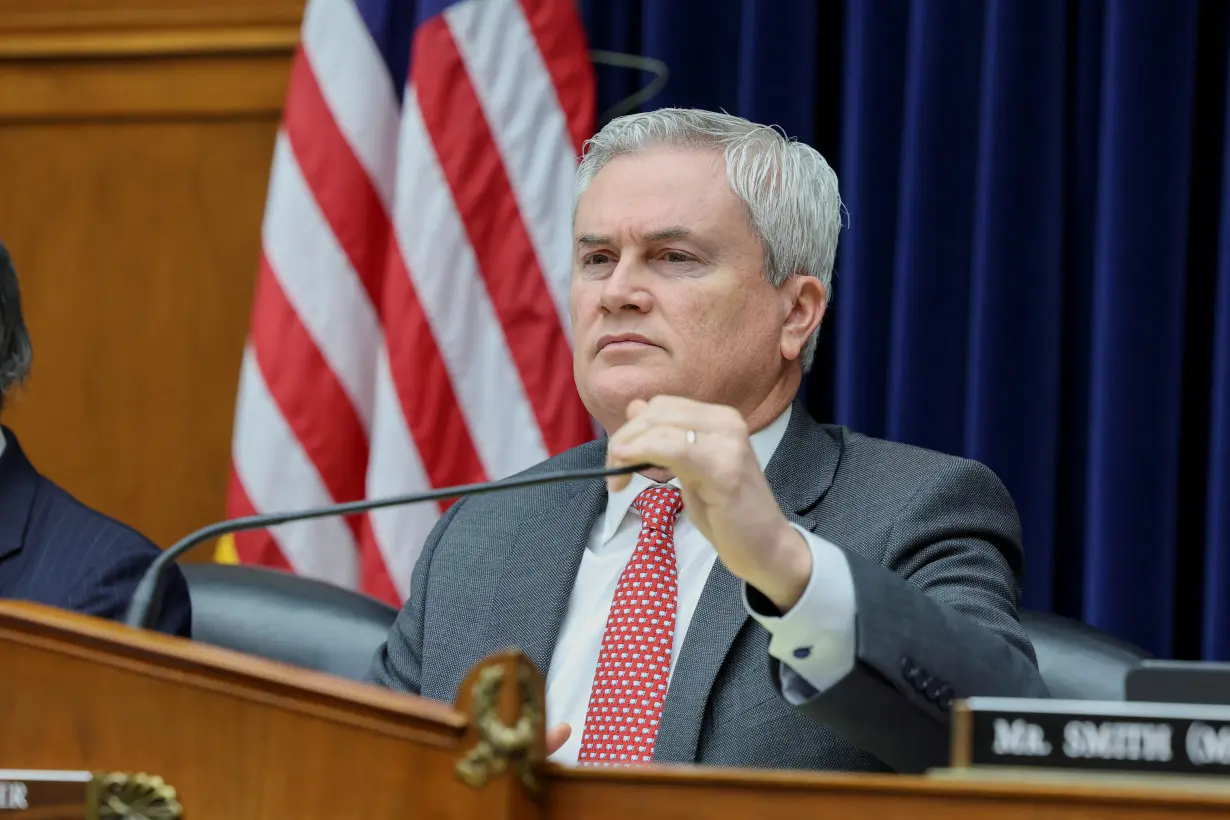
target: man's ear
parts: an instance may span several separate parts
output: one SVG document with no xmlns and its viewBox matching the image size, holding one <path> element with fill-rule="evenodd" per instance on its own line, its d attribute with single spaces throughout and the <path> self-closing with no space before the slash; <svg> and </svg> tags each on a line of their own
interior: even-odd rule
<svg viewBox="0 0 1230 820">
<path fill-rule="evenodd" d="M 787 300 L 787 311 L 781 334 L 781 354 L 789 360 L 798 360 L 807 341 L 822 322 L 827 306 L 827 294 L 825 286 L 817 277 L 797 273 L 782 285 L 783 296 Z"/>
</svg>

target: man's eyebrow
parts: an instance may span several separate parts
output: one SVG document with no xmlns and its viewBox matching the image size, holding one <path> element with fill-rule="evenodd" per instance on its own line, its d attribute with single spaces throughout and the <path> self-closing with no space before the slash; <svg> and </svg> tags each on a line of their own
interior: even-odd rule
<svg viewBox="0 0 1230 820">
<path fill-rule="evenodd" d="M 644 241 L 651 243 L 674 240 L 682 240 L 699 241 L 694 232 L 685 227 L 679 226 L 672 226 L 649 233 L 643 236 Z"/>
<path fill-rule="evenodd" d="M 676 240 L 685 240 L 695 243 L 711 254 L 713 250 L 709 243 L 697 236 L 695 232 L 688 228 L 681 226 L 672 226 L 641 235 L 640 240 L 648 244 Z M 580 247 L 592 247 L 612 244 L 611 236 L 583 233 L 576 236 L 576 245 Z"/>
</svg>

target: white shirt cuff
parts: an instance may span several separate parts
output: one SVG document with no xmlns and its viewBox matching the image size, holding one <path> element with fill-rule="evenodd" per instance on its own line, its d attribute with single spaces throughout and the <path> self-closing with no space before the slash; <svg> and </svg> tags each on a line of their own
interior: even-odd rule
<svg viewBox="0 0 1230 820">
<path fill-rule="evenodd" d="M 812 573 L 803 595 L 790 611 L 780 616 L 767 615 L 753 608 L 749 600 L 747 584 L 743 589 L 745 609 L 771 634 L 769 653 L 781 663 L 781 681 L 783 696 L 794 706 L 833 686 L 853 670 L 856 658 L 855 635 L 855 596 L 852 576 L 844 553 L 830 542 L 792 523 L 807 543 L 812 553 Z"/>
</svg>

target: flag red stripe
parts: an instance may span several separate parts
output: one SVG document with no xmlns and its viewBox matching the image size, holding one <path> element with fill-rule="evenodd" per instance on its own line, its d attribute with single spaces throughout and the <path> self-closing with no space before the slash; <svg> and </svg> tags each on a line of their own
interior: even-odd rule
<svg viewBox="0 0 1230 820">
<path fill-rule="evenodd" d="M 389 218 L 379 193 L 331 114 L 310 64 L 300 50 L 294 61 L 290 78 L 284 128 L 301 172 L 332 231 L 362 283 L 374 308 L 379 310 L 384 267 L 384 258 L 391 229 Z"/>
<path fill-rule="evenodd" d="M 434 487 L 485 480 L 486 475 L 426 315 L 414 289 L 400 252 L 394 246 L 387 255 L 387 271 L 384 298 L 384 313 L 399 319 L 386 328 L 386 342 L 395 391 L 425 470 Z M 447 275 L 447 271 L 433 271 L 432 275 Z"/>
<path fill-rule="evenodd" d="M 581 154 L 584 142 L 593 135 L 596 99 L 596 87 L 593 67 L 588 52 L 586 35 L 573 3 L 569 0 L 520 0 L 521 6 L 553 82 L 577 155 Z"/>
<path fill-rule="evenodd" d="M 557 453 L 593 438 L 588 416 L 577 396 L 572 376 L 572 354 L 500 155 L 459 52 L 443 16 L 422 24 L 415 38 L 411 74 L 426 125 L 473 248 L 493 306 L 503 328 L 505 338 L 550 453 Z"/>
<path fill-rule="evenodd" d="M 251 334 L 251 345 L 270 395 L 302 448 L 316 469 L 327 491 L 335 502 L 361 499 L 364 495 L 368 443 L 363 425 L 349 397 L 286 297 L 266 257 L 262 254 Z"/>
<path fill-rule="evenodd" d="M 268 530 L 235 533 L 234 541 L 239 563 L 262 565 L 290 571 L 293 569 Z M 258 513 L 244 490 L 241 479 L 232 464 L 228 487 L 227 504 L 228 515 L 232 518 L 246 517 Z"/>
</svg>

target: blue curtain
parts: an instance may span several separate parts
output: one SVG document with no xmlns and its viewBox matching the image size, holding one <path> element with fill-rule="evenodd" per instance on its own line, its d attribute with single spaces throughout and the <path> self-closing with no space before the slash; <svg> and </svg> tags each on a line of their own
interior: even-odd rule
<svg viewBox="0 0 1230 820">
<path fill-rule="evenodd" d="M 1230 659 L 1230 162 L 1229 5 L 1219 0 L 847 0 L 624 0 L 581 0 L 581 10 L 592 48 L 653 56 L 669 65 L 670 81 L 645 107 L 678 106 L 721 109 L 770 124 L 816 146 L 836 166 L 849 214 L 819 360 L 804 389 L 812 413 L 866 433 L 979 459 L 997 471 L 1017 499 L 1028 553 L 1024 606 L 1073 616 L 1167 657 Z M 598 67 L 601 111 L 646 84 L 640 72 Z"/>
</svg>

